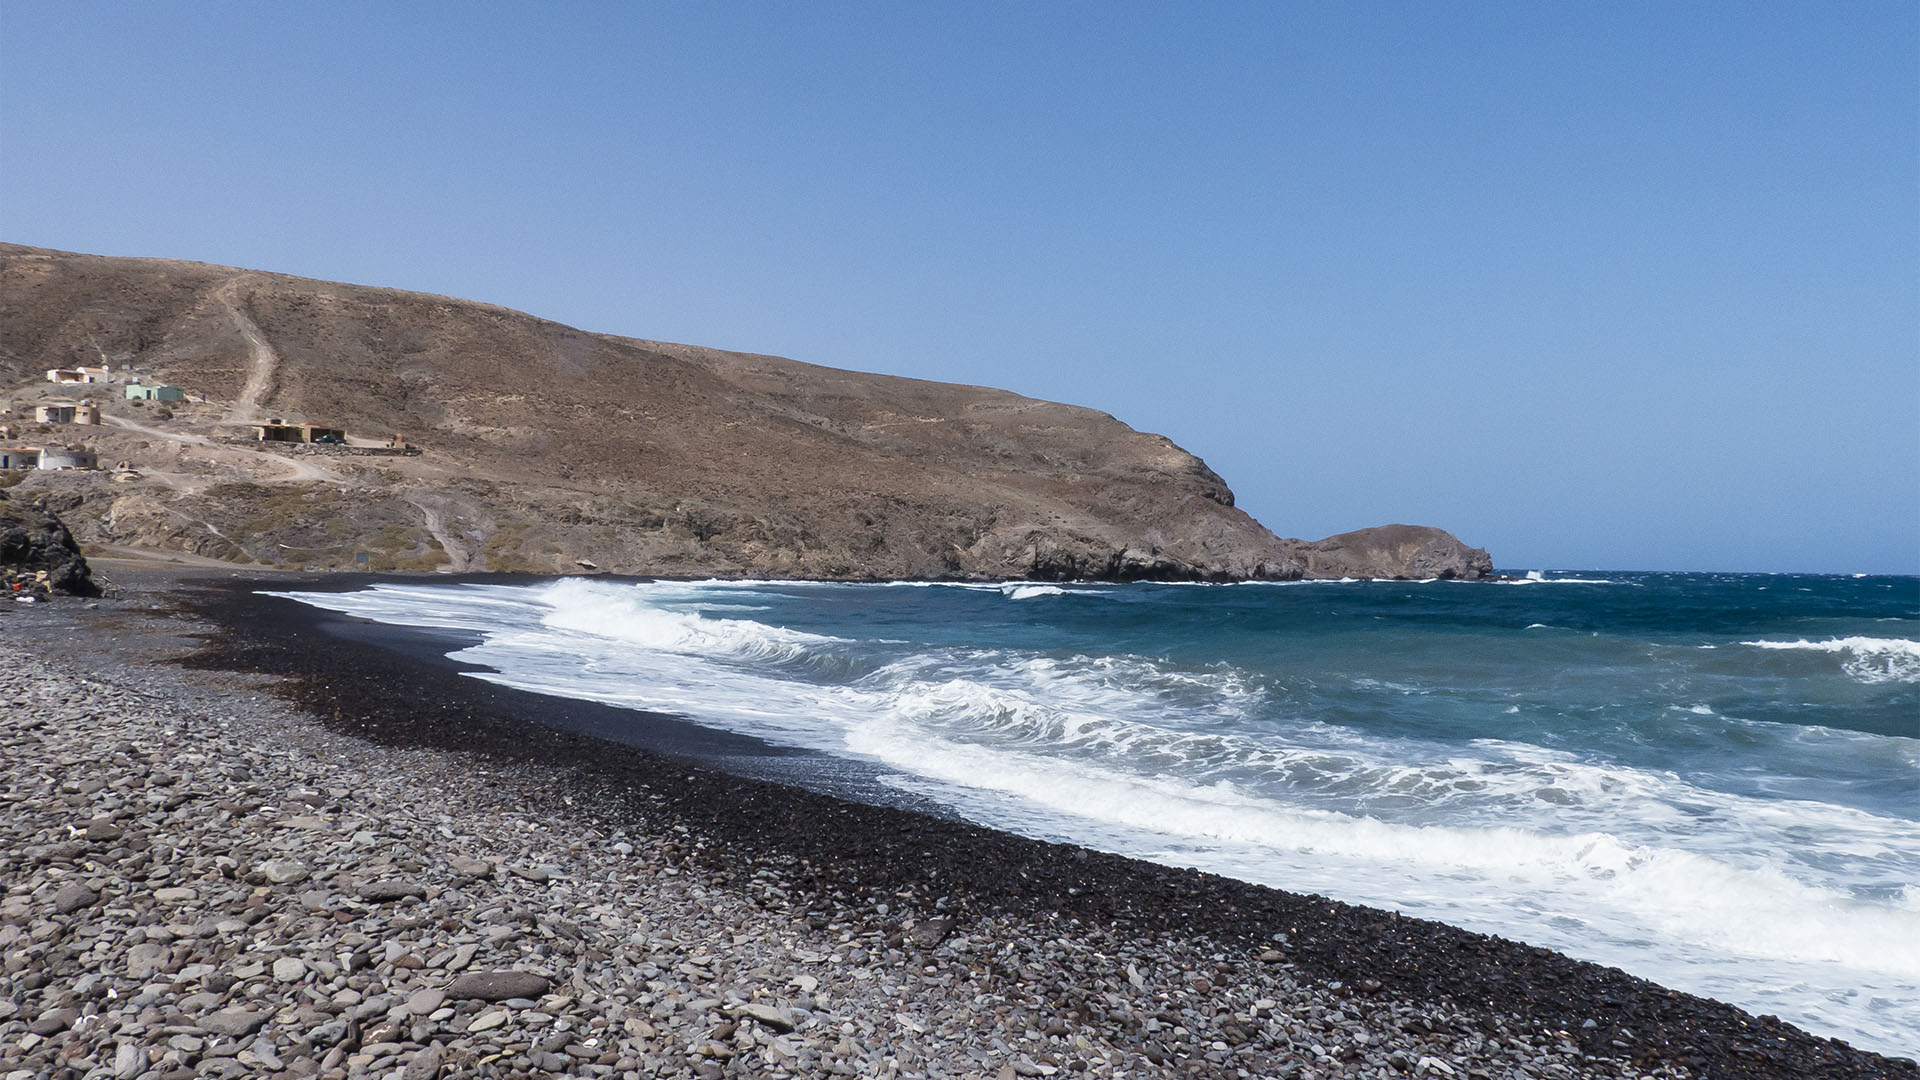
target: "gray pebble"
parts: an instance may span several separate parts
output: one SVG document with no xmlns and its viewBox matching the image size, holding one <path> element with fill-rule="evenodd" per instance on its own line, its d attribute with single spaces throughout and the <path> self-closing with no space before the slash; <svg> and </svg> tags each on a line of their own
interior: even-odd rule
<svg viewBox="0 0 1920 1080">
<path fill-rule="evenodd" d="M 69 914 L 91 906 L 98 902 L 100 895 L 80 882 L 69 882 L 56 891 L 52 899 L 52 905 L 59 914 Z"/>
</svg>

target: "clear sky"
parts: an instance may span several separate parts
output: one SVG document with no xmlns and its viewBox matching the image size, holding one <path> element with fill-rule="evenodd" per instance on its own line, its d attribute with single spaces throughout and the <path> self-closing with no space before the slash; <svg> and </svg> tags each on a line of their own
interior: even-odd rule
<svg viewBox="0 0 1920 1080">
<path fill-rule="evenodd" d="M 1197 452 L 1230 481 L 1244 507 L 1278 533 L 1311 538 L 1390 520 L 1440 525 L 1492 551 L 1499 566 L 1920 572 L 1920 7 L 1906 0 L 1822 4 L 1006 3 L 859 4 L 0 3 L 0 240 L 108 254 L 186 258 L 482 299 L 599 331 L 779 354 L 828 365 L 987 385 L 1100 408 Z"/>
</svg>

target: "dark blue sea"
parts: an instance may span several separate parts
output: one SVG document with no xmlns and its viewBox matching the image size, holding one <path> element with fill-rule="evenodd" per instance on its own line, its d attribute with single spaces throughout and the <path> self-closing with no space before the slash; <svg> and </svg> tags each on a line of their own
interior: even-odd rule
<svg viewBox="0 0 1920 1080">
<path fill-rule="evenodd" d="M 394 624 L 467 629 L 483 639 L 457 657 L 491 669 L 476 676 L 529 690 L 679 714 L 705 724 L 864 761 L 892 785 L 989 825 L 1415 914 L 1555 948 L 1885 1052 L 1920 1054 L 1920 578 L 1705 574 L 1549 573 L 1507 583 L 1351 582 L 1234 585 L 858 585 L 775 582 L 642 583 L 577 577 L 527 585 L 389 584 L 350 593 L 291 594 L 312 604 Z"/>
</svg>

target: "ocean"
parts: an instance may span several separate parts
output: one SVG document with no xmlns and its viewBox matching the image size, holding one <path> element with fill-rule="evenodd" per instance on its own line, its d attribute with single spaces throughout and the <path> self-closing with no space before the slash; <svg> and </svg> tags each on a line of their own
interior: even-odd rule
<svg viewBox="0 0 1920 1080">
<path fill-rule="evenodd" d="M 476 677 L 531 691 L 679 715 L 702 724 L 864 763 L 887 789 L 986 825 L 1417 915 L 1545 946 L 1893 1055 L 1920 1055 L 1920 578 L 1656 573 L 1538 573 L 1504 583 L 1362 581 L 1194 585 L 662 582 L 570 577 L 529 584 L 388 583 L 348 592 L 273 593 L 378 622 L 461 631 L 472 644 L 452 652 Z"/>
</svg>

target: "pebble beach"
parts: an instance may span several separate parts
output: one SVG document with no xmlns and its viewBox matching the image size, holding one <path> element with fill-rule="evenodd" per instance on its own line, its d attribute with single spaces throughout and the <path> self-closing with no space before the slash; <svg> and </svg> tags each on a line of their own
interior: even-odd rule
<svg viewBox="0 0 1920 1080">
<path fill-rule="evenodd" d="M 12 604 L 0 616 L 0 949 L 0 1078 L 375 1077 L 1025 1077 L 1895 1077 L 1920 1075 L 1911 1061 L 1886 1058 L 1557 954 L 1428 922 L 1013 836 L 901 808 L 865 805 L 598 738 L 545 698 L 484 685 L 396 650 L 282 619 L 230 574 L 107 567 L 108 598 Z"/>
</svg>

